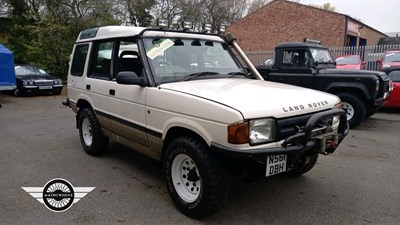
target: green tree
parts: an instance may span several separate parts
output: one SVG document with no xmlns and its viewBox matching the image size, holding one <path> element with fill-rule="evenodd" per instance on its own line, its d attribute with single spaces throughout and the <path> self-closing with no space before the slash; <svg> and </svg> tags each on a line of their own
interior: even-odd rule
<svg viewBox="0 0 400 225">
<path fill-rule="evenodd" d="M 331 11 L 335 12 L 336 10 L 335 6 L 334 6 L 330 3 L 325 3 L 321 5 L 313 4 L 308 4 L 313 7 L 318 8 L 329 11 Z"/>
<path fill-rule="evenodd" d="M 122 14 L 122 19 L 128 24 L 130 24 L 136 26 L 142 26 L 144 27 L 151 26 L 153 20 L 153 16 L 150 13 L 152 7 L 156 4 L 156 0 L 119 0 L 119 8 Z"/>
<path fill-rule="evenodd" d="M 67 70 L 67 66 L 73 45 L 80 31 L 89 28 L 107 25 L 118 25 L 122 22 L 114 16 L 117 8 L 108 1 L 104 0 L 0 0 L 8 4 L 7 9 L 11 15 L 10 27 L 7 36 L 11 38 L 4 39 L 5 43 L 14 53 L 16 63 L 24 63 L 33 64 L 41 67 L 52 73 L 59 75 L 66 79 Z"/>
</svg>

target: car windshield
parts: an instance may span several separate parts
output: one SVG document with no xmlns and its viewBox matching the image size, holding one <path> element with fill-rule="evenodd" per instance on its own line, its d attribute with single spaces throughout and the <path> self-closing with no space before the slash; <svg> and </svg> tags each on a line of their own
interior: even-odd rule
<svg viewBox="0 0 400 225">
<path fill-rule="evenodd" d="M 358 56 L 342 56 L 344 57 L 340 57 L 336 59 L 337 64 L 344 65 L 356 65 L 360 63 Z"/>
<path fill-rule="evenodd" d="M 396 53 L 390 53 L 386 55 L 384 61 L 387 62 L 400 62 L 400 52 Z"/>
<path fill-rule="evenodd" d="M 46 75 L 47 73 L 43 70 L 33 66 L 15 66 L 15 71 L 16 75 L 22 76 L 27 75 Z"/>
<path fill-rule="evenodd" d="M 392 80 L 394 82 L 400 82 L 400 70 L 397 70 L 390 72 L 389 75 L 390 80 Z"/>
<path fill-rule="evenodd" d="M 333 61 L 329 52 L 327 49 L 313 48 L 310 49 L 313 58 L 315 62 L 324 63 L 333 63 Z"/>
<path fill-rule="evenodd" d="M 231 77 L 237 75 L 241 75 L 245 74 L 241 68 L 237 61 L 235 61 L 229 50 L 227 45 L 221 42 L 205 40 L 193 39 L 167 38 L 145 38 L 144 42 L 147 56 L 153 71 L 154 78 L 158 84 L 170 82 L 184 81 L 203 78 L 212 78 Z"/>
</svg>

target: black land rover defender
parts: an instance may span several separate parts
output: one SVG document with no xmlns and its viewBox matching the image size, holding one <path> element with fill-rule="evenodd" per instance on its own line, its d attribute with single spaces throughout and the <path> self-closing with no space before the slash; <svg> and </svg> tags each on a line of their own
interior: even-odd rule
<svg viewBox="0 0 400 225">
<path fill-rule="evenodd" d="M 320 90 L 334 94 L 341 98 L 343 108 L 346 112 L 348 121 L 351 127 L 355 127 L 365 119 L 373 115 L 377 110 L 383 104 L 390 93 L 389 89 L 389 79 L 387 75 L 382 72 L 362 70 L 342 70 L 336 69 L 336 65 L 327 48 L 317 43 L 288 42 L 277 45 L 275 49 L 275 57 L 273 65 L 267 65 L 256 67 L 265 80 L 295 85 Z"/>
</svg>

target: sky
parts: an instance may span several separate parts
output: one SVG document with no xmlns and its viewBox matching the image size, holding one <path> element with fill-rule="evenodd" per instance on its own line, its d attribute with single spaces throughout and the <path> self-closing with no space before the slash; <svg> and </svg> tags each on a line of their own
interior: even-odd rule
<svg viewBox="0 0 400 225">
<path fill-rule="evenodd" d="M 360 19 L 363 23 L 380 31 L 384 33 L 395 32 L 400 32 L 400 0 L 300 0 L 300 4 L 314 4 L 321 5 L 328 2 L 335 7 L 337 12 L 348 15 L 354 18 Z"/>
</svg>

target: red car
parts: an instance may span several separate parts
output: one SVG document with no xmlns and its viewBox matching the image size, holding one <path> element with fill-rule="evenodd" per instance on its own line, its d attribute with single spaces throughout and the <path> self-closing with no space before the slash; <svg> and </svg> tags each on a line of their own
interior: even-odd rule
<svg viewBox="0 0 400 225">
<path fill-rule="evenodd" d="M 394 70 L 389 73 L 389 77 L 392 82 L 393 89 L 390 96 L 388 97 L 387 102 L 383 105 L 386 107 L 400 108 L 400 70 Z"/>
<path fill-rule="evenodd" d="M 376 61 L 380 64 L 379 65 L 380 70 L 381 70 L 387 73 L 387 74 L 394 70 L 396 70 L 400 69 L 400 49 L 389 49 L 385 54 L 384 58 Z"/>
<path fill-rule="evenodd" d="M 345 55 L 338 57 L 336 60 L 336 65 L 337 69 L 345 69 L 362 70 L 366 69 L 366 62 L 361 61 L 360 56 L 358 55 Z"/>
</svg>

